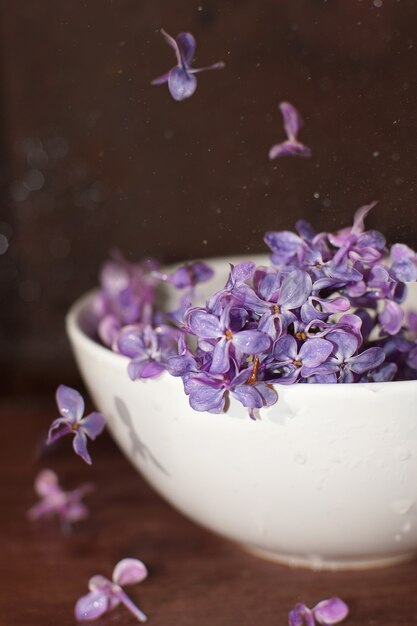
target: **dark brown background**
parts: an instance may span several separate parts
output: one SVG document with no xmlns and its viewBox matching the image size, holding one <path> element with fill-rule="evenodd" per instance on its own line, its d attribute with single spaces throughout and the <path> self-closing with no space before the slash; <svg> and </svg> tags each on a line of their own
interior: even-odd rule
<svg viewBox="0 0 417 626">
<path fill-rule="evenodd" d="M 1 5 L 1 182 L 0 232 L 10 243 L 0 256 L 0 384 L 4 393 L 31 388 L 51 388 L 59 381 L 70 383 L 76 375 L 64 334 L 63 317 L 72 300 L 95 284 L 98 267 L 112 247 L 118 247 L 132 260 L 150 254 L 166 260 L 263 250 L 262 233 L 267 229 L 290 228 L 298 217 L 310 219 L 318 229 L 349 224 L 354 208 L 375 198 L 381 201 L 368 223 L 385 231 L 389 239 L 417 245 L 417 222 L 415 218 L 417 7 L 415 0 L 182 0 L 2 0 Z M 224 71 L 200 74 L 197 93 L 189 101 L 173 102 L 166 87 L 150 87 L 150 80 L 174 65 L 174 55 L 157 31 L 161 26 L 174 35 L 181 30 L 192 30 L 198 41 L 196 66 L 223 60 L 228 64 Z M 270 163 L 266 157 L 271 144 L 283 138 L 278 103 L 285 98 L 298 106 L 306 121 L 301 137 L 314 151 L 312 160 L 284 159 Z"/>
</svg>

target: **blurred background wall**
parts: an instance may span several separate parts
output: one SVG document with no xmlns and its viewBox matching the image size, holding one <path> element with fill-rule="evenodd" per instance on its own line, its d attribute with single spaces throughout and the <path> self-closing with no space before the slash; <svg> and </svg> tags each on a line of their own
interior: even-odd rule
<svg viewBox="0 0 417 626">
<path fill-rule="evenodd" d="M 355 208 L 376 198 L 380 201 L 367 223 L 384 231 L 389 239 L 417 246 L 417 220 L 415 216 L 417 136 L 417 2 L 411 0 L 117 0 L 3 0 L 1 6 L 0 145 L 0 394 L 48 388 L 60 382 L 70 384 L 78 377 L 64 333 L 64 315 L 73 300 L 96 284 L 99 267 L 112 248 L 118 248 L 132 261 L 151 254 L 166 262 L 188 258 L 263 251 L 262 233 L 267 229 L 291 229 L 297 218 L 309 219 L 317 229 L 333 229 L 350 223 Z M 150 80 L 174 66 L 174 54 L 158 32 L 161 26 L 173 35 L 189 29 L 197 39 L 196 67 L 223 60 L 227 69 L 199 75 L 197 93 L 187 101 L 173 102 L 166 87 L 151 87 Z M 287 99 L 298 107 L 306 121 L 300 139 L 313 149 L 312 160 L 289 158 L 268 162 L 268 147 L 284 138 L 278 103 Z"/>
</svg>

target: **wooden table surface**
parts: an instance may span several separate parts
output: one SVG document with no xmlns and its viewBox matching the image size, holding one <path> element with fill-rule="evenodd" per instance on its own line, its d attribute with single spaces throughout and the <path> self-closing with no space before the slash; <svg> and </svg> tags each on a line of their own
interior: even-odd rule
<svg viewBox="0 0 417 626">
<path fill-rule="evenodd" d="M 337 595 L 347 602 L 351 610 L 347 625 L 410 626 L 417 623 L 417 562 L 374 571 L 337 573 L 291 569 L 252 557 L 230 543 L 195 525 L 173 509 L 154 493 L 124 458 L 106 434 L 90 446 L 94 463 L 91 469 L 72 453 L 70 441 L 63 441 L 53 450 L 42 451 L 42 442 L 49 424 L 55 416 L 53 399 L 29 399 L 3 400 L 0 404 L 0 502 L 0 626 L 74 626 L 73 608 L 77 598 L 87 592 L 87 583 L 90 576 L 99 572 L 109 576 L 117 560 L 127 556 L 142 559 L 149 568 L 149 578 L 139 585 L 129 588 L 132 597 L 148 615 L 150 624 L 157 626 L 286 626 L 288 612 L 298 600 L 313 605 L 321 599 Z M 70 489 L 86 481 L 94 481 L 96 490 L 86 500 L 91 514 L 88 519 L 75 525 L 71 536 L 63 536 L 56 520 L 29 522 L 25 513 L 37 500 L 32 484 L 36 473 L 45 466 L 57 472 L 64 488 Z M 137 623 L 123 608 L 119 607 L 95 623 L 99 626 L 114 624 L 132 625 Z"/>
</svg>

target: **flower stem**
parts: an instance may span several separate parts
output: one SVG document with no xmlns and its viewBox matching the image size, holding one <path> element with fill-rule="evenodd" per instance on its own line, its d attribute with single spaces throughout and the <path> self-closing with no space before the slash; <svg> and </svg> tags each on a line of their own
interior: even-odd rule
<svg viewBox="0 0 417 626">
<path fill-rule="evenodd" d="M 129 611 L 141 622 L 147 622 L 147 617 L 133 602 L 121 588 L 120 590 L 113 593 Z"/>
</svg>

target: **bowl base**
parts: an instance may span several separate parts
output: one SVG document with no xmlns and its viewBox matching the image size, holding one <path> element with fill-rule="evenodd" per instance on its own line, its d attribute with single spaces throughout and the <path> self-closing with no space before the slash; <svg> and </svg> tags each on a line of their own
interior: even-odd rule
<svg viewBox="0 0 417 626">
<path fill-rule="evenodd" d="M 417 553 L 413 551 L 385 557 L 375 558 L 353 559 L 330 559 L 324 558 L 318 555 L 312 555 L 304 557 L 266 550 L 251 545 L 241 544 L 242 548 L 254 556 L 294 568 L 303 568 L 316 571 L 328 570 L 333 571 L 362 570 L 388 567 L 413 560 L 417 557 Z"/>
</svg>

